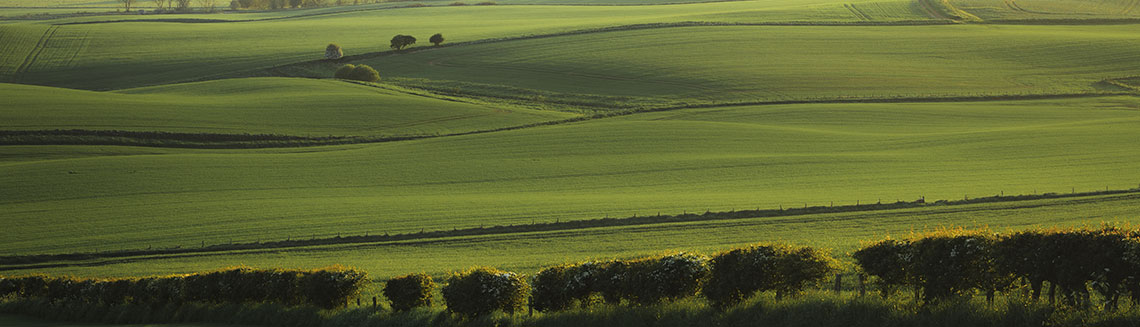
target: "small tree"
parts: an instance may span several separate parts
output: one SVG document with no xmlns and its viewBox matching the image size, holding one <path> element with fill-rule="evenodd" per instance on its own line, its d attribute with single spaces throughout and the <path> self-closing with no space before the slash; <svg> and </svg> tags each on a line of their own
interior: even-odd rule
<svg viewBox="0 0 1140 327">
<path fill-rule="evenodd" d="M 204 10 L 208 12 L 212 12 L 215 10 L 216 6 L 216 0 L 198 0 L 199 6 L 203 8 Z"/>
<path fill-rule="evenodd" d="M 191 2 L 191 0 L 174 0 L 174 4 L 176 5 L 176 9 L 179 11 L 185 11 L 189 9 Z"/>
<path fill-rule="evenodd" d="M 407 35 L 397 35 L 392 38 L 390 47 L 396 50 L 401 50 L 415 43 L 417 38 Z"/>
<path fill-rule="evenodd" d="M 439 33 L 432 35 L 428 40 L 436 46 L 438 46 L 445 41 L 444 37 Z"/>
<path fill-rule="evenodd" d="M 134 4 L 134 0 L 118 0 L 120 4 L 124 7 L 124 11 L 128 12 L 131 11 L 131 8 Z"/>
<path fill-rule="evenodd" d="M 343 57 L 343 53 L 342 48 L 338 45 L 334 43 L 330 43 L 326 48 L 324 58 L 327 60 L 335 60 L 339 59 Z"/>
<path fill-rule="evenodd" d="M 158 10 L 164 10 L 168 7 L 171 0 L 152 0 Z"/>
</svg>

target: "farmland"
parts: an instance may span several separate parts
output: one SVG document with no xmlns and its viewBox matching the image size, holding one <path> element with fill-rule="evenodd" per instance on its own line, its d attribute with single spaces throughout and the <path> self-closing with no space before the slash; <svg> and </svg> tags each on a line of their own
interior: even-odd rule
<svg viewBox="0 0 1140 327">
<path fill-rule="evenodd" d="M 1133 1 L 958 0 L 792 1 L 511 0 L 479 5 L 449 1 L 391 2 L 298 9 L 122 15 L 112 1 L 60 0 L 36 4 L 0 0 L 0 225 L 0 257 L 145 250 L 149 254 L 0 264 L 1 273 L 118 277 L 190 273 L 237 265 L 307 269 L 343 264 L 363 269 L 377 282 L 412 271 L 442 276 L 479 264 L 529 274 L 552 264 L 602 258 L 626 258 L 673 250 L 712 252 L 762 241 L 784 241 L 824 248 L 842 261 L 864 241 L 947 226 L 985 226 L 998 230 L 1140 222 L 1140 200 L 1134 192 L 934 206 L 936 200 L 1128 190 L 1140 187 L 1140 37 L 1140 12 Z M 618 218 L 913 202 L 930 204 L 886 209 L 534 229 L 523 227 Z M 234 244 L 331 239 L 366 235 L 406 235 L 406 239 L 265 248 L 175 252 Z M 333 79 L 333 72 L 343 64 L 370 65 L 381 73 L 377 83 Z M 387 40 L 398 33 L 420 38 L 409 50 L 391 50 Z M 344 47 L 344 59 L 320 60 L 330 42 Z M 440 46 L 427 41 L 435 32 L 447 38 Z M 54 14 L 22 17 L 41 8 Z"/>
</svg>

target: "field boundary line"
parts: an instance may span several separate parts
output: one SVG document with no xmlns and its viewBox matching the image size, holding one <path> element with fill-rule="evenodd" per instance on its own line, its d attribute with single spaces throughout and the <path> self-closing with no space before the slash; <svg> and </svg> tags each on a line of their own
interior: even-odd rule
<svg viewBox="0 0 1140 327">
<path fill-rule="evenodd" d="M 660 225 L 693 222 L 781 217 L 791 217 L 821 214 L 858 212 L 874 212 L 933 207 L 952 207 L 991 203 L 1014 203 L 1050 199 L 1072 199 L 1083 203 L 1101 201 L 1089 197 L 1110 196 L 1117 200 L 1140 199 L 1140 187 L 1131 189 L 1065 193 L 1048 193 L 1029 195 L 998 195 L 957 200 L 940 200 L 927 203 L 924 199 L 909 202 L 875 203 L 833 206 L 808 206 L 792 208 L 766 209 L 721 212 L 687 213 L 672 215 L 633 216 L 624 218 L 601 218 L 529 224 L 429 231 L 397 234 L 342 236 L 292 240 L 246 243 L 217 244 L 195 248 L 184 248 L 180 246 L 174 248 L 59 254 L 1 256 L 0 261 L 0 271 L 54 268 L 77 266 L 96 266 L 137 261 L 192 257 L 203 257 L 239 251 L 253 251 L 248 253 L 336 245 L 348 245 L 363 246 L 395 243 L 402 244 L 411 241 L 417 244 L 446 242 L 453 238 L 512 235 L 529 233 L 564 232 L 593 228 Z M 1050 205 L 1023 203 L 1018 208 L 1030 208 Z M 104 260 L 99 262 L 78 262 L 76 261 Z"/>
</svg>

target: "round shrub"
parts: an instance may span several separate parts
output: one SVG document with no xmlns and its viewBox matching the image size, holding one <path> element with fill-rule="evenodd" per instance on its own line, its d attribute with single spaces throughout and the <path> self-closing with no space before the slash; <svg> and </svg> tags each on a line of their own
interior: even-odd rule
<svg viewBox="0 0 1140 327">
<path fill-rule="evenodd" d="M 432 294 L 436 286 L 432 278 L 428 275 L 420 273 L 421 274 L 411 274 L 404 276 L 394 278 L 388 281 L 382 291 L 384 295 L 390 302 L 392 309 L 396 311 L 407 311 L 413 308 L 420 307 L 430 307 L 432 304 Z"/>
<path fill-rule="evenodd" d="M 350 64 L 346 64 L 338 68 L 334 73 L 334 78 L 341 79 L 352 79 L 352 73 L 357 66 Z"/>
<path fill-rule="evenodd" d="M 305 302 L 324 309 L 332 309 L 345 306 L 353 298 L 359 295 L 361 290 L 367 281 L 367 276 L 365 272 L 350 268 L 338 266 L 334 266 L 311 271 L 303 275 L 299 281 L 299 286 L 301 297 Z"/>
<path fill-rule="evenodd" d="M 590 305 L 590 296 L 602 289 L 600 280 L 604 274 L 605 265 L 593 262 L 588 262 L 577 264 L 568 264 L 551 267 L 540 272 L 532 279 L 532 290 L 530 304 L 535 310 L 544 311 L 558 311 L 570 308 L 576 303 L 582 306 Z"/>
<path fill-rule="evenodd" d="M 450 276 L 447 285 L 442 288 L 443 297 L 449 311 L 468 317 L 473 317 L 488 314 L 496 310 L 512 313 L 523 308 L 530 286 L 521 276 L 511 272 L 506 272 L 491 268 L 480 267 Z"/>
<path fill-rule="evenodd" d="M 797 295 L 810 286 L 817 285 L 837 271 L 838 261 L 831 256 L 829 252 L 819 249 L 808 247 L 793 248 L 789 246 L 777 247 L 787 250 L 776 257 L 774 280 L 772 284 L 778 298 L 789 295 Z"/>
<path fill-rule="evenodd" d="M 378 72 L 370 66 L 366 65 L 357 65 L 352 71 L 350 75 L 350 79 L 367 82 L 375 82 L 380 80 L 380 76 Z"/>
<path fill-rule="evenodd" d="M 703 280 L 709 274 L 708 258 L 698 254 L 680 252 L 676 253 L 630 261 L 628 269 L 623 282 L 627 299 L 634 303 L 643 304 L 651 304 L 669 300 L 675 300 L 695 295 L 699 291 Z"/>
</svg>

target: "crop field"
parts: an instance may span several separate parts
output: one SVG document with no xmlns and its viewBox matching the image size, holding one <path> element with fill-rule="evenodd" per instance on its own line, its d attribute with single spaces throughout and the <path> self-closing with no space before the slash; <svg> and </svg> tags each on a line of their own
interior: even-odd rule
<svg viewBox="0 0 1140 327">
<path fill-rule="evenodd" d="M 420 271 L 442 280 L 451 272 L 482 265 L 531 275 L 553 264 L 595 259 L 632 258 L 671 250 L 710 253 L 764 241 L 783 241 L 820 248 L 839 259 L 843 274 L 856 274 L 850 254 L 871 240 L 957 226 L 1014 231 L 1036 227 L 1140 224 L 1140 10 L 1132 0 L 762 0 L 734 1 L 600 0 L 402 1 L 279 10 L 228 10 L 154 14 L 118 14 L 116 0 L 0 1 L 0 226 L 0 275 L 45 274 L 96 278 L 183 274 L 239 265 L 268 268 L 312 269 L 341 264 L 368 272 L 367 296 L 378 295 L 380 283 L 399 275 Z M 333 73 L 348 63 L 376 68 L 380 80 L 338 80 Z M 388 46 L 396 34 L 414 35 L 418 42 L 403 50 Z M 342 47 L 344 58 L 322 61 L 330 42 Z M 0 315 L 0 324 L 37 324 L 41 322 Z M 435 32 L 446 38 L 440 45 L 428 41 Z"/>
<path fill-rule="evenodd" d="M 450 134 L 523 125 L 574 117 L 566 113 L 458 102 L 401 92 L 396 89 L 384 89 L 328 80 L 260 78 L 226 80 L 122 90 L 114 92 L 96 92 L 14 84 L 0 84 L 0 95 L 11 100 L 0 114 L 7 118 L 6 128 L 12 130 L 50 130 L 59 129 L 149 131 L 195 133 L 308 135 L 373 136 Z M 35 111 L 23 110 L 31 107 L 39 108 Z"/>
</svg>

